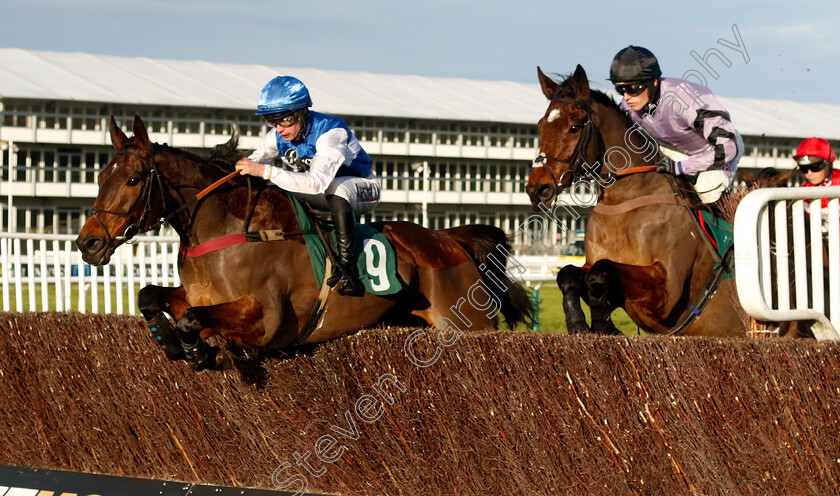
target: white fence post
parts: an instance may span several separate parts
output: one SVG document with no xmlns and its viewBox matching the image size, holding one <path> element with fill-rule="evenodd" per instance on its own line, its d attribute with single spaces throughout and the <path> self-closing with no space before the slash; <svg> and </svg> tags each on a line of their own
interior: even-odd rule
<svg viewBox="0 0 840 496">
<path fill-rule="evenodd" d="M 84 263 L 74 245 L 75 235 L 63 235 L 16 233 L 0 233 L 0 269 L 3 311 L 61 311 L 100 312 L 111 313 L 114 309 L 112 295 L 116 294 L 116 312 L 136 313 L 136 291 L 148 281 L 157 284 L 160 280 L 156 271 L 163 273 L 163 285 L 178 285 L 177 254 L 178 236 L 140 236 L 135 244 L 117 249 L 109 265 L 99 268 Z M 104 309 L 100 308 L 100 290 L 104 298 Z M 129 299 L 128 305 L 123 304 L 126 293 Z M 36 306 L 40 292 L 40 309 Z M 135 285 L 138 277 L 141 285 Z M 135 249 L 140 251 L 135 258 Z M 169 277 L 170 272 L 176 276 Z"/>
<path fill-rule="evenodd" d="M 3 305 L 3 310 L 8 312 L 10 309 L 10 300 L 9 281 L 11 274 L 11 267 L 8 260 L 8 247 L 9 239 L 3 237 L 0 241 L 0 275 L 2 275 L 2 285 L 3 295 L 2 299 Z"/>
<path fill-rule="evenodd" d="M 734 223 L 734 244 L 736 284 L 740 301 L 745 311 L 755 319 L 775 322 L 801 320 L 815 320 L 812 330 L 817 339 L 840 339 L 837 330 L 840 326 L 840 225 L 839 202 L 840 186 L 805 188 L 768 188 L 752 191 L 743 198 L 737 208 Z M 821 198 L 829 198 L 826 234 L 828 238 L 828 268 L 823 265 L 823 224 L 821 216 Z M 793 252 L 793 293 L 796 298 L 790 299 L 789 256 Z M 810 220 L 806 220 L 803 201 L 811 198 Z M 806 250 L 806 223 L 812 240 L 810 254 Z M 769 219 L 772 201 L 775 220 L 771 234 Z M 787 232 L 789 224 L 793 235 L 790 244 Z M 824 290 L 824 282 L 827 278 L 829 283 L 828 295 Z M 775 257 L 775 274 L 771 270 Z M 826 307 L 831 319 L 826 318 Z M 787 201 L 792 204 L 788 212 Z M 775 290 L 772 282 L 775 275 Z"/>
</svg>

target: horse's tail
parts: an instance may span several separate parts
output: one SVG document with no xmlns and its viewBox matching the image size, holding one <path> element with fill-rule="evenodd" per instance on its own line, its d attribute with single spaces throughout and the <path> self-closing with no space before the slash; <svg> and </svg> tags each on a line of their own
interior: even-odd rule
<svg viewBox="0 0 840 496">
<path fill-rule="evenodd" d="M 451 237 L 469 254 L 478 268 L 485 286 L 499 299 L 501 306 L 501 312 L 509 326 L 513 328 L 519 323 L 525 323 L 529 326 L 533 323 L 534 313 L 529 294 L 523 285 L 510 277 L 506 267 L 511 248 L 510 241 L 502 229 L 487 225 L 473 224 L 443 230 Z M 500 282 L 504 287 L 500 288 Z"/>
</svg>

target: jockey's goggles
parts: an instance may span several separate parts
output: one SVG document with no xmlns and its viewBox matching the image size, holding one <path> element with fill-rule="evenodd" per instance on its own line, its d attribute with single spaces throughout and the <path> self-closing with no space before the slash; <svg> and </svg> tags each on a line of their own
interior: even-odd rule
<svg viewBox="0 0 840 496">
<path fill-rule="evenodd" d="M 272 127 L 279 126 L 283 128 L 287 128 L 293 126 L 299 122 L 298 114 L 296 112 L 291 114 L 283 115 L 269 115 L 265 117 L 265 120 L 268 125 Z"/>
<path fill-rule="evenodd" d="M 641 95 L 647 88 L 647 84 L 643 82 L 638 83 L 618 84 L 615 85 L 615 89 L 622 97 L 625 93 L 633 97 Z"/>
<path fill-rule="evenodd" d="M 826 165 L 826 161 L 821 157 L 804 155 L 795 159 L 796 162 L 801 172 L 804 173 L 809 171 L 812 172 L 818 172 L 823 169 Z"/>
</svg>

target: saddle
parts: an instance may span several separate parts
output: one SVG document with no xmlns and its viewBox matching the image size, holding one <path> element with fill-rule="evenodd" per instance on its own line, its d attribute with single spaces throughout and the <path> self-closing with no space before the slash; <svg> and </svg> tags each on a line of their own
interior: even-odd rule
<svg viewBox="0 0 840 496">
<path fill-rule="evenodd" d="M 390 295 L 398 293 L 405 286 L 396 273 L 396 254 L 391 244 L 383 234 L 367 224 L 356 223 L 355 232 L 355 256 L 359 279 L 363 284 L 367 292 L 378 295 Z M 336 243 L 332 218 L 330 212 L 318 210 L 289 194 L 301 231 L 313 231 L 317 234 L 304 234 L 303 236 L 309 255 L 314 275 L 319 287 L 323 284 L 327 258 L 333 263 L 336 258 Z"/>
</svg>

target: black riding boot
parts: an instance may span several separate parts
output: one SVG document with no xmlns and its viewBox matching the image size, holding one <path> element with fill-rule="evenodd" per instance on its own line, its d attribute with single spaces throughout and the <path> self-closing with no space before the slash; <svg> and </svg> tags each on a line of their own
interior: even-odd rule
<svg viewBox="0 0 840 496">
<path fill-rule="evenodd" d="M 358 278 L 354 247 L 355 217 L 348 201 L 338 196 L 332 196 L 328 201 L 332 213 L 335 230 L 337 249 L 338 266 L 333 266 L 331 274 L 326 283 L 342 295 L 361 296 L 365 293 L 364 286 Z"/>
</svg>

